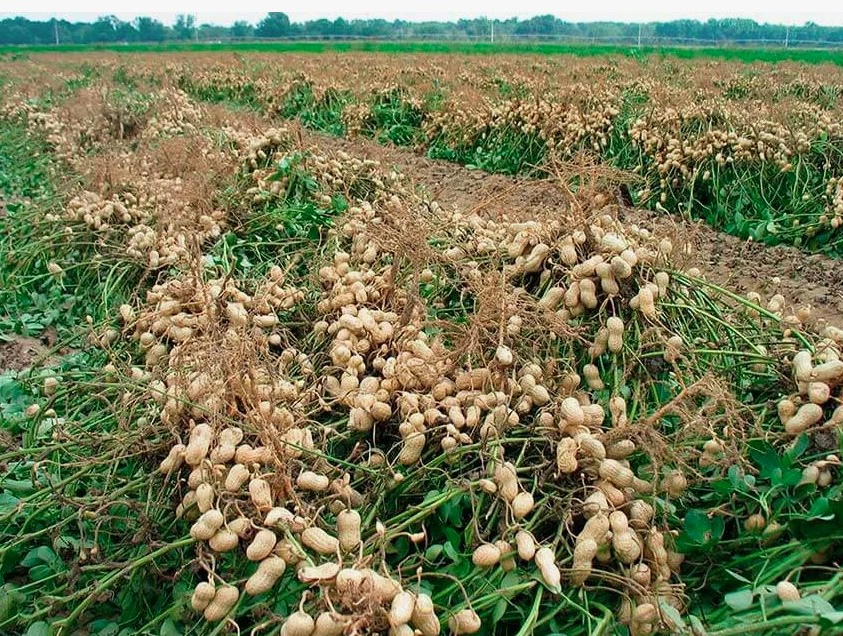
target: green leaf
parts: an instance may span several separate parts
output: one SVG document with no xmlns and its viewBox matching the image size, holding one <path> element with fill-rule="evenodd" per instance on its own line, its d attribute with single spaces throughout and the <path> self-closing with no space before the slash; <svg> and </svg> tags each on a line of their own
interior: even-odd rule
<svg viewBox="0 0 843 636">
<path fill-rule="evenodd" d="M 447 552 L 447 543 L 450 543 L 452 548 L 458 551 L 462 545 L 462 538 L 459 532 L 457 532 L 454 528 L 450 527 L 446 527 L 444 530 L 444 534 L 447 540 L 446 547 L 446 554 Z"/>
<path fill-rule="evenodd" d="M 29 577 L 34 581 L 39 581 L 47 578 L 54 574 L 53 570 L 47 565 L 37 565 L 30 568 L 29 573 Z"/>
<path fill-rule="evenodd" d="M 789 468 L 791 463 L 781 458 L 772 446 L 765 442 L 757 442 L 751 445 L 750 456 L 760 469 L 759 476 L 763 478 L 768 479 L 780 472 L 784 468 Z"/>
<path fill-rule="evenodd" d="M 724 570 L 731 576 L 737 580 L 749 585 L 752 584 L 752 581 L 738 573 L 730 569 Z"/>
<path fill-rule="evenodd" d="M 398 558 L 402 560 L 406 557 L 409 552 L 410 546 L 410 542 L 406 536 L 401 536 L 396 539 L 391 545 L 392 553 L 398 555 Z"/>
<path fill-rule="evenodd" d="M 16 509 L 20 501 L 18 498 L 4 491 L 0 493 L 0 514 L 8 514 Z"/>
<path fill-rule="evenodd" d="M 24 558 L 21 563 L 22 566 L 29 568 L 44 563 L 54 563 L 60 560 L 53 550 L 47 546 L 38 546 L 40 547 L 33 548 Z"/>
<path fill-rule="evenodd" d="M 791 487 L 798 485 L 802 478 L 802 472 L 796 468 L 791 468 L 782 472 L 782 473 L 772 480 L 773 485 L 781 485 Z"/>
<path fill-rule="evenodd" d="M 830 506 L 829 501 L 826 497 L 822 496 L 815 499 L 807 515 L 809 519 L 813 519 L 828 520 L 833 518 L 834 516 L 830 511 Z"/>
<path fill-rule="evenodd" d="M 497 601 L 493 610 L 492 617 L 492 624 L 498 624 L 506 612 L 508 604 L 506 599 L 502 598 Z"/>
<path fill-rule="evenodd" d="M 461 556 L 450 541 L 449 541 L 444 544 L 444 552 L 455 564 L 461 560 Z"/>
<path fill-rule="evenodd" d="M 748 589 L 744 589 L 726 594 L 724 600 L 728 606 L 735 611 L 743 611 L 748 609 L 753 605 L 754 595 L 753 591 Z"/>
<path fill-rule="evenodd" d="M 434 544 L 429 546 L 425 552 L 425 559 L 429 561 L 436 561 L 442 554 L 444 549 L 441 544 Z"/>
<path fill-rule="evenodd" d="M 821 618 L 825 621 L 832 622 L 830 623 L 835 624 L 843 622 L 843 611 L 836 611 L 832 612 L 829 612 L 822 615 Z"/>
<path fill-rule="evenodd" d="M 806 434 L 801 434 L 795 441 L 785 454 L 792 464 L 797 459 L 810 447 L 810 437 Z"/>
<path fill-rule="evenodd" d="M 668 619 L 675 631 L 681 631 L 685 627 L 685 623 L 679 611 L 674 607 L 663 601 L 659 601 L 660 612 Z"/>
<path fill-rule="evenodd" d="M 710 521 L 706 513 L 700 510 L 690 510 L 686 515 L 684 521 L 684 530 L 690 539 L 698 543 L 704 543 L 706 539 L 706 535 L 710 530 Z"/>
<path fill-rule="evenodd" d="M 728 470 L 727 474 L 730 484 L 735 491 L 743 493 L 748 491 L 748 485 L 745 479 L 746 475 L 742 469 L 736 465 L 732 465 Z"/>
<path fill-rule="evenodd" d="M 182 632 L 174 622 L 172 619 L 168 619 L 162 623 L 159 633 L 159 636 L 181 636 Z"/>
<path fill-rule="evenodd" d="M 475 567 L 472 562 L 468 559 L 464 559 L 454 565 L 450 573 L 454 576 L 461 579 L 467 577 Z"/>
<path fill-rule="evenodd" d="M 722 536 L 725 529 L 725 523 L 722 517 L 719 516 L 709 517 L 705 511 L 692 509 L 687 512 L 684 520 L 683 529 L 687 538 L 691 543 L 701 547 L 709 547 L 717 543 Z"/>
<path fill-rule="evenodd" d="M 31 624 L 23 636 L 51 636 L 52 631 L 48 623 L 44 621 L 38 621 L 38 622 Z"/>
<path fill-rule="evenodd" d="M 832 614 L 836 612 L 835 608 L 827 601 L 818 595 L 810 595 L 795 601 L 787 601 L 783 603 L 783 606 L 790 611 L 798 614 L 807 615 L 814 615 L 823 616 L 827 614 Z"/>
<path fill-rule="evenodd" d="M 513 587 L 517 585 L 521 582 L 521 578 L 516 570 L 514 570 L 507 573 L 503 578 L 499 586 L 499 590 L 504 591 L 508 588 Z"/>
<path fill-rule="evenodd" d="M 688 618 L 693 634 L 703 636 L 707 633 L 704 625 L 702 621 L 694 615 L 689 615 Z"/>
<path fill-rule="evenodd" d="M 79 539 L 71 536 L 65 535 L 61 535 L 54 540 L 54 545 L 58 550 L 78 549 L 81 543 Z"/>
<path fill-rule="evenodd" d="M 94 631 L 92 632 L 100 636 L 116 636 L 119 634 L 120 628 L 119 624 L 110 621 L 102 620 L 92 622 L 91 626 Z"/>
<path fill-rule="evenodd" d="M 459 496 L 442 504 L 440 508 L 440 513 L 444 520 L 453 526 L 458 527 L 461 525 L 463 504 L 463 497 Z"/>
<path fill-rule="evenodd" d="M 25 595 L 19 592 L 16 587 L 10 582 L 0 586 L 0 625 L 14 616 L 20 603 L 25 599 Z"/>
</svg>

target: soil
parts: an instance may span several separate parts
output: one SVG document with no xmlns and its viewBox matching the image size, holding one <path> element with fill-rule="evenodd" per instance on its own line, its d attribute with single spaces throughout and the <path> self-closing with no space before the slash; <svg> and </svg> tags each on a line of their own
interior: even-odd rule
<svg viewBox="0 0 843 636">
<path fill-rule="evenodd" d="M 819 255 L 808 255 L 796 248 L 785 246 L 771 246 L 745 241 L 723 233 L 700 222 L 692 222 L 626 206 L 619 196 L 620 217 L 660 234 L 667 234 L 690 243 L 693 249 L 685 267 L 698 266 L 708 280 L 738 293 L 758 292 L 766 302 L 774 293 L 782 294 L 791 306 L 811 305 L 813 320 L 818 325 L 825 323 L 843 327 L 843 261 Z M 302 129 L 299 136 L 305 145 L 329 151 L 342 150 L 357 157 L 375 159 L 406 174 L 416 186 L 445 208 L 455 207 L 464 211 L 482 210 L 492 214 L 529 209 L 555 209 L 566 212 L 571 197 L 553 180 L 541 180 L 487 173 L 439 160 L 432 160 L 409 149 L 382 145 L 364 138 L 342 139 Z"/>
<path fill-rule="evenodd" d="M 765 301 L 778 292 L 793 306 L 807 305 L 811 307 L 813 320 L 843 327 L 843 261 L 816 254 L 807 254 L 794 247 L 784 246 L 770 246 L 751 241 L 746 241 L 718 231 L 700 222 L 674 221 L 679 233 L 696 247 L 692 261 L 685 265 L 699 267 L 705 274 L 707 279 L 732 291 L 744 294 L 751 291 L 759 293 Z M 655 227 L 666 222 L 665 218 L 648 211 L 629 210 L 626 217 L 640 224 Z"/>
<path fill-rule="evenodd" d="M 31 367 L 35 360 L 42 356 L 47 350 L 41 340 L 19 336 L 11 336 L 11 340 L 0 340 L 0 373 L 7 371 L 20 371 Z"/>
<path fill-rule="evenodd" d="M 66 347 L 60 347 L 56 350 L 57 334 L 55 328 L 51 326 L 45 329 L 39 339 L 12 334 L 0 334 L 0 373 L 7 371 L 20 371 L 30 368 L 36 363 L 48 365 L 56 364 L 59 356 L 72 353 L 73 349 Z"/>
</svg>

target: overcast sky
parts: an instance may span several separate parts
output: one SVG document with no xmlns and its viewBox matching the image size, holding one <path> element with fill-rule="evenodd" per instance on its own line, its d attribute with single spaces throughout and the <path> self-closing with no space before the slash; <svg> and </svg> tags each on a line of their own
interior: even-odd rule
<svg viewBox="0 0 843 636">
<path fill-rule="evenodd" d="M 502 2 L 491 0 L 310 0 L 278 4 L 251 0 L 234 0 L 226 5 L 237 7 L 238 11 L 218 12 L 209 10 L 210 1 L 163 2 L 152 0 L 143 3 L 144 11 L 136 12 L 137 3 L 115 0 L 108 2 L 73 2 L 74 12 L 65 11 L 68 2 L 37 0 L 17 3 L 28 11 L 17 13 L 0 12 L 0 17 L 22 15 L 31 19 L 48 19 L 56 17 L 73 21 L 90 21 L 99 16 L 113 14 L 126 21 L 141 15 L 153 17 L 170 25 L 178 12 L 195 14 L 199 22 L 229 25 L 238 19 L 256 23 L 270 10 L 284 11 L 295 21 L 337 17 L 402 19 L 415 21 L 428 20 L 451 20 L 483 16 L 503 19 L 514 17 L 521 19 L 549 13 L 571 22 L 606 20 L 633 22 L 663 21 L 684 18 L 705 20 L 709 18 L 744 17 L 764 22 L 798 25 L 810 21 L 825 25 L 843 25 L 843 3 L 838 0 L 693 0 L 688 2 L 657 0 L 587 0 L 583 1 L 521 0 Z M 7 8 L 10 1 L 2 0 L 0 7 Z"/>
</svg>

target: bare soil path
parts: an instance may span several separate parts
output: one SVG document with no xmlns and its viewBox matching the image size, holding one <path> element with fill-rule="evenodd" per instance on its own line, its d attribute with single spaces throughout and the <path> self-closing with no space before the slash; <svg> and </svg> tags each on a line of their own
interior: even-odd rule
<svg viewBox="0 0 843 636">
<path fill-rule="evenodd" d="M 758 292 L 766 302 L 773 294 L 781 293 L 791 305 L 811 305 L 815 319 L 843 327 L 843 261 L 819 255 L 808 255 L 793 247 L 764 245 L 745 241 L 718 231 L 700 222 L 692 222 L 623 206 L 621 212 L 623 218 L 659 233 L 668 233 L 690 242 L 694 249 L 688 262 L 682 265 L 699 267 L 710 281 L 739 293 Z M 302 129 L 300 133 L 303 144 L 325 150 L 342 150 L 357 157 L 375 159 L 404 173 L 422 190 L 445 207 L 454 206 L 464 211 L 483 209 L 491 214 L 534 208 L 568 208 L 568 197 L 555 182 L 487 173 L 444 161 L 429 159 L 408 149 L 382 145 L 364 138 L 342 139 Z"/>
</svg>

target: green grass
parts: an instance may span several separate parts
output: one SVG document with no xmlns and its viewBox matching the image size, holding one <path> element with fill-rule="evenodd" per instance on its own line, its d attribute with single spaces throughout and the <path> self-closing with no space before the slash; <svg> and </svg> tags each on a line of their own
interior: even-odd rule
<svg viewBox="0 0 843 636">
<path fill-rule="evenodd" d="M 537 43 L 513 43 L 409 42 L 340 42 L 284 41 L 279 42 L 205 43 L 118 44 L 84 45 L 0 46 L 0 54 L 21 54 L 51 52 L 87 52 L 104 51 L 129 53 L 148 52 L 230 52 L 297 53 L 348 53 L 353 52 L 398 54 L 521 55 L 526 54 L 592 56 L 618 55 L 629 56 L 669 56 L 684 59 L 704 58 L 747 62 L 800 62 L 814 64 L 829 63 L 839 65 L 843 64 L 843 52 L 832 50 L 788 48 L 670 47 L 640 47 L 605 45 Z"/>
</svg>

